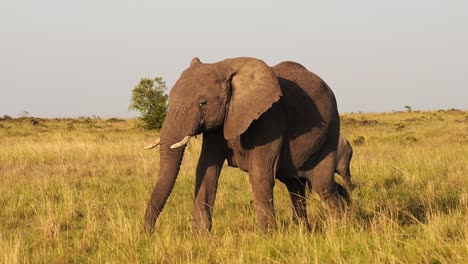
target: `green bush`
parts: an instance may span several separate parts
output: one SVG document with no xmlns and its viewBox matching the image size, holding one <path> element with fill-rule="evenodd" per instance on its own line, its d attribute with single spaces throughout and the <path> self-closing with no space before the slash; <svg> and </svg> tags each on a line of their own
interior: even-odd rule
<svg viewBox="0 0 468 264">
<path fill-rule="evenodd" d="M 129 105 L 129 110 L 135 110 L 141 113 L 140 119 L 145 123 L 145 128 L 150 129 L 159 129 L 161 128 L 166 115 L 168 102 L 168 95 L 165 94 L 166 86 L 165 81 L 160 76 L 153 79 L 145 78 L 141 79 L 138 85 L 133 88 L 130 106 Z"/>
</svg>

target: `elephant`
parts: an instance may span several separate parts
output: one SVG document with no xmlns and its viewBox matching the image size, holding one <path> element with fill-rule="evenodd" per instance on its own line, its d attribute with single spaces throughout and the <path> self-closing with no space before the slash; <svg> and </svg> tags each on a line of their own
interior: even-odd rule
<svg viewBox="0 0 468 264">
<path fill-rule="evenodd" d="M 341 134 L 340 134 L 338 147 L 337 154 L 337 162 L 336 173 L 338 173 L 342 177 L 346 184 L 349 189 L 352 190 L 356 187 L 351 179 L 350 164 L 353 154 L 353 150 L 349 142 L 346 138 L 346 137 Z"/>
<path fill-rule="evenodd" d="M 169 109 L 160 131 L 160 165 L 159 176 L 151 194 L 144 217 L 144 230 L 151 235 L 155 230 L 155 224 L 174 186 L 180 167 L 185 148 L 191 137 L 201 134 L 203 141 L 196 171 L 193 217 L 193 229 L 195 233 L 208 233 L 212 226 L 212 216 L 220 172 L 226 159 L 229 166 L 236 167 L 248 173 L 253 195 L 258 228 L 264 232 L 274 228 L 276 224 L 273 197 L 273 189 L 276 179 L 285 184 L 289 193 L 292 204 L 293 221 L 308 224 L 305 193 L 307 182 L 312 182 L 313 189 L 332 210 L 338 212 L 344 211 L 350 202 L 347 190 L 334 181 L 334 176 L 340 129 L 340 121 L 335 96 L 329 87 L 323 80 L 297 62 L 285 61 L 271 67 L 260 59 L 244 57 L 227 59 L 214 63 L 204 63 L 195 57 L 173 86 L 169 95 Z"/>
</svg>

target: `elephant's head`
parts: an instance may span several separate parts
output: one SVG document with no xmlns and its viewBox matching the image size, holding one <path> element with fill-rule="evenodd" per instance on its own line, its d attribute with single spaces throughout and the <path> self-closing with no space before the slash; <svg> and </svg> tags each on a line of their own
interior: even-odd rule
<svg viewBox="0 0 468 264">
<path fill-rule="evenodd" d="M 236 138 L 246 131 L 250 124 L 271 107 L 273 103 L 279 100 L 281 93 L 277 78 L 272 71 L 263 61 L 251 58 L 243 58 L 229 59 L 213 64 L 202 63 L 198 58 L 194 58 L 189 67 L 181 75 L 170 92 L 169 101 L 169 110 L 161 130 L 160 139 L 160 168 L 159 177 L 148 204 L 145 216 L 145 230 L 151 234 L 154 230 L 154 225 L 168 198 L 175 182 L 181 162 L 185 146 L 190 137 L 207 131 L 219 130 L 227 140 Z"/>
</svg>

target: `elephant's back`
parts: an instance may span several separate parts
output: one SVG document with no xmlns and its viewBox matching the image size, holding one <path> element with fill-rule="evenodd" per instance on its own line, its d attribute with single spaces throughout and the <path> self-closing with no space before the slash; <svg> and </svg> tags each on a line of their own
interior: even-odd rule
<svg viewBox="0 0 468 264">
<path fill-rule="evenodd" d="M 285 72 L 295 70 L 307 70 L 304 66 L 296 62 L 290 61 L 285 61 L 280 63 L 279 63 L 276 65 L 272 67 L 271 67 L 275 73 L 278 72 Z"/>
<path fill-rule="evenodd" d="M 277 76 L 283 94 L 281 102 L 287 114 L 288 139 L 286 150 L 285 156 L 289 156 L 293 166 L 298 169 L 315 156 L 323 146 L 327 138 L 330 126 L 339 122 L 339 118 L 335 98 L 329 86 L 319 77 L 298 63 L 290 62 L 284 62 L 271 68 Z"/>
<path fill-rule="evenodd" d="M 323 102 L 325 105 L 336 101 L 333 93 L 330 88 L 323 79 L 300 64 L 292 61 L 284 61 L 272 67 L 273 71 L 278 78 L 283 94 L 287 96 L 292 94 L 304 92 L 306 97 L 308 97 L 317 103 Z"/>
</svg>

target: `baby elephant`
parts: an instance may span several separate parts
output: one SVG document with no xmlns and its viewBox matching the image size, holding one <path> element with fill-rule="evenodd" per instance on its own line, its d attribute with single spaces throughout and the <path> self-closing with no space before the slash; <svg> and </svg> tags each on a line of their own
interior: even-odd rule
<svg viewBox="0 0 468 264">
<path fill-rule="evenodd" d="M 353 152 L 353 150 L 348 140 L 341 134 L 340 133 L 337 155 L 337 162 L 336 173 L 337 173 L 344 178 L 343 179 L 345 182 L 348 188 L 352 190 L 355 187 L 351 179 L 350 166 L 350 162 L 352 158 Z"/>
</svg>

